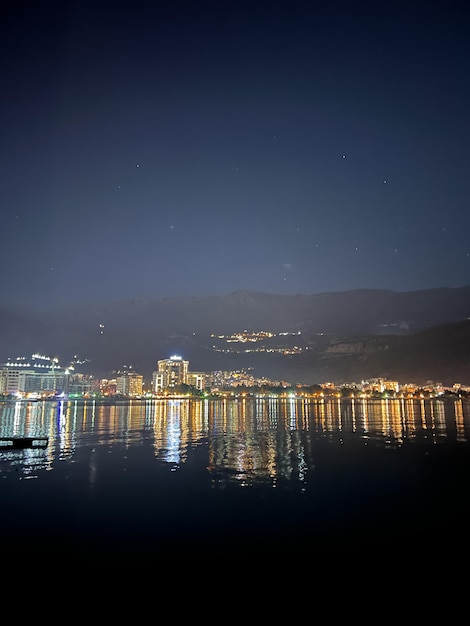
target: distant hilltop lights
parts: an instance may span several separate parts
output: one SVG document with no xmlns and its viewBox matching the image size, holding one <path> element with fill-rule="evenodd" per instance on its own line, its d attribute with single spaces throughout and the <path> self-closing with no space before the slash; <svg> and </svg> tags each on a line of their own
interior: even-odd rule
<svg viewBox="0 0 470 626">
<path fill-rule="evenodd" d="M 214 351 L 229 353 L 269 352 L 274 353 L 279 353 L 287 356 L 301 353 L 310 349 L 309 345 L 299 345 L 305 343 L 302 337 L 301 331 L 283 331 L 277 333 L 263 330 L 253 331 L 243 330 L 230 335 L 218 334 L 211 334 L 212 339 L 222 343 L 211 345 Z M 254 347 L 242 347 L 240 348 L 227 346 L 226 344 L 259 344 Z"/>
<path fill-rule="evenodd" d="M 212 338 L 224 339 L 228 342 L 239 342 L 243 343 L 248 342 L 257 342 L 278 336 L 301 336 L 301 331 L 291 332 L 287 331 L 276 333 L 269 331 L 262 331 L 252 332 L 245 330 L 244 331 L 231 334 L 232 335 L 216 334 L 211 334 Z"/>
</svg>

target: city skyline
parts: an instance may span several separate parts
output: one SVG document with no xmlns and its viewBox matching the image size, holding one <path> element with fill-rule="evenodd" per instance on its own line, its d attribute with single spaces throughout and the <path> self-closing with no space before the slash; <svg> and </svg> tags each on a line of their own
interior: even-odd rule
<svg viewBox="0 0 470 626">
<path fill-rule="evenodd" d="M 249 368 L 233 371 L 195 372 L 189 368 L 189 362 L 178 355 L 156 361 L 157 368 L 148 380 L 139 372 L 130 367 L 125 366 L 119 370 L 114 370 L 106 379 L 74 371 L 73 367 L 61 366 L 57 358 L 34 354 L 30 357 L 20 357 L 14 362 L 6 362 L 0 369 L 0 397 L 4 400 L 47 400 L 108 399 L 112 398 L 147 399 L 151 397 L 195 397 L 200 398 L 230 394 L 236 396 L 276 394 L 291 397 L 319 397 L 340 396 L 344 398 L 395 397 L 422 398 L 426 397 L 461 396 L 467 397 L 470 392 L 470 386 L 457 381 L 449 385 L 430 380 L 421 385 L 413 381 L 399 381 L 380 376 L 338 383 L 331 381 L 319 381 L 310 385 L 257 377 L 250 373 Z"/>
<path fill-rule="evenodd" d="M 240 289 L 279 294 L 310 294 L 357 289 L 409 290 L 470 285 L 468 142 L 470 97 L 469 9 L 460 3 L 354 3 L 340 2 L 330 6 L 295 1 L 279 8 L 269 3 L 184 3 L 176 5 L 119 4 L 110 10 L 108 2 L 9 4 L 1 9 L 0 44 L 4 62 L 0 76 L 5 94 L 0 109 L 2 128 L 2 307 L 19 305 L 43 310 L 83 302 L 112 301 L 122 298 L 192 296 L 230 293 Z"/>
</svg>

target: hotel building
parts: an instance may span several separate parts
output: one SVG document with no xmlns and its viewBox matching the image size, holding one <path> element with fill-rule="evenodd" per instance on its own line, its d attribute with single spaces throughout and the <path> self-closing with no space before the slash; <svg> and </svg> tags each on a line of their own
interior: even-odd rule
<svg viewBox="0 0 470 626">
<path fill-rule="evenodd" d="M 204 387 L 204 374 L 200 372 L 189 372 L 189 361 L 184 360 L 179 356 L 173 356 L 167 359 L 157 361 L 157 370 L 152 373 L 152 386 L 154 393 L 170 392 L 182 384 L 193 386 L 202 391 Z"/>
</svg>

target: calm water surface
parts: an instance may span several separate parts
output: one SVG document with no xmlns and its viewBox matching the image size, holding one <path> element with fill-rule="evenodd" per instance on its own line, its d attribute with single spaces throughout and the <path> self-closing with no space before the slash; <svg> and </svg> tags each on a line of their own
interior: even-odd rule
<svg viewBox="0 0 470 626">
<path fill-rule="evenodd" d="M 386 551 L 418 549 L 462 551 L 466 547 L 470 505 L 470 402 L 466 400 L 369 400 L 248 398 L 236 400 L 155 400 L 108 404 L 90 401 L 0 403 L 0 436 L 24 435 L 49 436 L 48 448 L 0 451 L 1 531 L 5 546 L 25 556 L 32 547 L 40 545 L 49 552 L 77 559 L 99 557 L 142 560 L 166 554 L 225 554 L 289 552 L 296 555 L 353 547 Z"/>
</svg>

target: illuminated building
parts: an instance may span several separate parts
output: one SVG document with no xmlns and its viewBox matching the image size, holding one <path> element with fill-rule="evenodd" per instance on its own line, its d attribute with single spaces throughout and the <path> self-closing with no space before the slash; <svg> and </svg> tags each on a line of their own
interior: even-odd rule
<svg viewBox="0 0 470 626">
<path fill-rule="evenodd" d="M 127 372 L 117 376 L 116 381 L 116 389 L 118 394 L 120 394 L 133 397 L 137 396 L 141 396 L 143 392 L 143 376 L 138 374 L 134 372 Z"/>
<path fill-rule="evenodd" d="M 205 381 L 205 372 L 188 372 L 187 384 L 194 387 L 200 391 L 204 391 Z"/>
<path fill-rule="evenodd" d="M 69 376 L 69 385 L 68 387 L 70 396 L 75 396 L 73 395 L 82 396 L 90 395 L 94 392 L 98 390 L 96 388 L 99 384 L 99 382 L 91 376 L 83 375 L 85 374 L 76 373 Z"/>
<path fill-rule="evenodd" d="M 59 366 L 57 359 L 35 354 L 30 357 L 19 357 L 14 360 L 9 360 L 0 371 L 0 391 L 9 394 L 18 394 L 23 396 L 33 393 L 38 393 L 43 396 L 47 396 L 54 395 L 59 392 L 67 391 L 68 377 L 65 369 Z"/>
<path fill-rule="evenodd" d="M 179 356 L 173 356 L 168 359 L 158 361 L 157 364 L 158 370 L 153 373 L 153 388 L 156 393 L 166 390 L 171 390 L 181 384 L 188 384 L 188 370 L 189 362 L 184 360 Z"/>
</svg>

